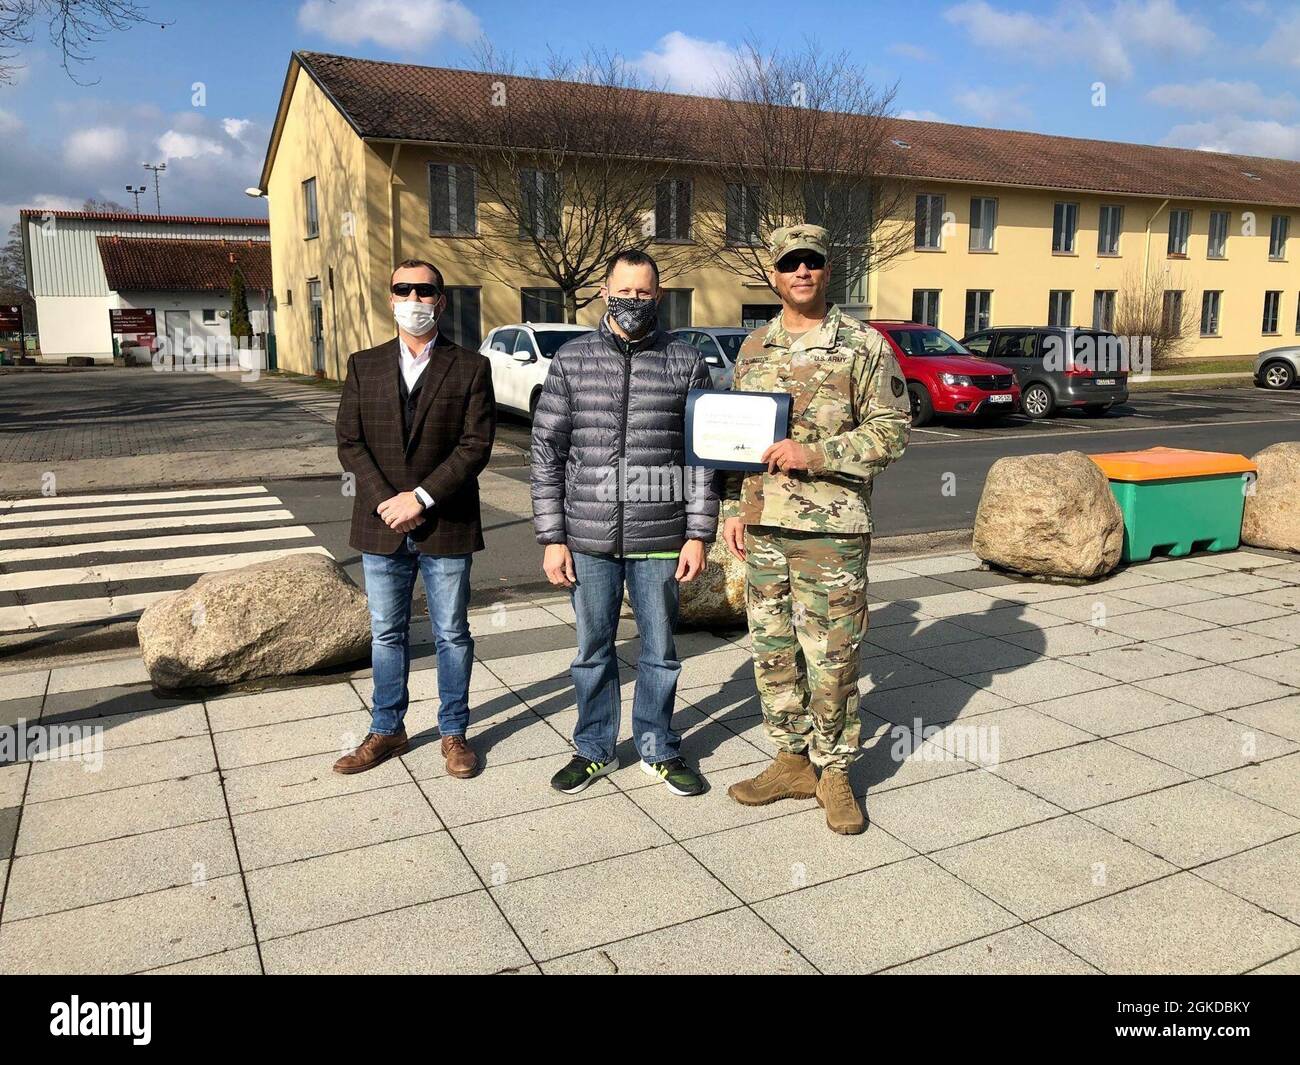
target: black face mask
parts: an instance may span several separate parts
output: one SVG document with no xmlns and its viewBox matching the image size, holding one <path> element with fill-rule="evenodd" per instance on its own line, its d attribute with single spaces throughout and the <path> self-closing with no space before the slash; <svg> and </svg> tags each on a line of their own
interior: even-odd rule
<svg viewBox="0 0 1300 1065">
<path fill-rule="evenodd" d="M 643 336 L 653 328 L 657 319 L 657 301 L 653 299 L 641 299 L 610 296 L 607 300 L 608 311 L 612 318 L 630 338 L 637 339 Z"/>
</svg>

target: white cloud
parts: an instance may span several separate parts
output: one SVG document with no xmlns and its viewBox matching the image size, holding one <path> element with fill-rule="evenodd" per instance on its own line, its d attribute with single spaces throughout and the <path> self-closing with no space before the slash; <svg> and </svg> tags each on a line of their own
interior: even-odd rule
<svg viewBox="0 0 1300 1065">
<path fill-rule="evenodd" d="M 924 47 L 904 42 L 899 42 L 889 46 L 888 51 L 892 54 L 922 62 L 930 62 L 935 58 L 934 54 Z"/>
<path fill-rule="evenodd" d="M 220 156 L 226 154 L 226 148 L 214 139 L 194 134 L 181 132 L 175 129 L 169 129 L 157 138 L 155 143 L 157 150 L 161 152 L 165 161 L 194 158 L 210 155 Z"/>
<path fill-rule="evenodd" d="M 1020 99 L 1027 91 L 1026 87 L 1002 88 L 987 86 L 977 86 L 959 90 L 954 95 L 954 101 L 984 124 L 1005 126 L 1008 122 L 1018 122 L 1030 117 L 1030 110 Z"/>
<path fill-rule="evenodd" d="M 738 64 L 738 56 L 735 50 L 723 41 L 707 41 L 689 36 L 679 31 L 673 31 L 661 38 L 655 49 L 647 51 L 629 64 L 655 82 L 673 91 L 701 93 L 713 93 L 718 87 L 719 75 Z"/>
<path fill-rule="evenodd" d="M 475 40 L 481 33 L 479 19 L 457 0 L 316 0 L 307 0 L 298 9 L 298 26 L 349 46 L 369 41 L 403 54 L 426 49 L 447 37 L 462 44 Z"/>
<path fill-rule="evenodd" d="M 12 203 L 0 203 L 0 236 L 7 237 L 10 227 L 18 221 L 20 209 L 35 208 L 49 210 L 77 210 L 82 207 L 84 200 L 61 195 L 37 194 L 20 202 Z"/>
<path fill-rule="evenodd" d="M 11 136 L 19 132 L 23 127 L 22 121 L 10 111 L 0 108 L 0 135 Z"/>
<path fill-rule="evenodd" d="M 1196 148 L 1211 151 L 1285 159 L 1300 160 L 1300 125 L 1288 125 L 1272 120 L 1249 120 L 1231 116 L 1224 116 L 1213 120 L 1175 126 L 1166 137 L 1164 143 L 1176 146 Z"/>
<path fill-rule="evenodd" d="M 222 119 L 222 127 L 225 133 L 234 140 L 241 140 L 244 134 L 252 124 L 251 120 L 231 118 L 227 117 Z"/>
<path fill-rule="evenodd" d="M 124 154 L 127 146 L 127 133 L 120 127 L 101 127 L 78 129 L 67 137 L 64 143 L 64 158 L 68 165 L 83 168 L 110 165 L 119 161 Z"/>
<path fill-rule="evenodd" d="M 947 121 L 943 116 L 931 110 L 926 110 L 905 110 L 900 112 L 897 117 L 901 119 L 910 120 L 938 122 L 943 122 Z"/>
<path fill-rule="evenodd" d="M 1295 112 L 1298 106 L 1296 98 L 1288 94 L 1275 95 L 1267 93 L 1253 82 L 1229 82 L 1207 79 L 1198 82 L 1182 84 L 1176 83 L 1160 85 L 1146 93 L 1149 100 L 1160 105 L 1208 114 L 1238 113 L 1243 114 L 1262 114 L 1280 118 Z"/>
<path fill-rule="evenodd" d="M 1266 60 L 1273 61 L 1300 68 L 1300 12 L 1295 12 L 1285 19 L 1279 21 L 1268 33 L 1267 39 L 1260 49 L 1260 56 Z"/>
<path fill-rule="evenodd" d="M 1214 36 L 1200 21 L 1180 9 L 1176 0 L 1115 0 L 1106 8 L 1085 3 L 1063 4 L 1049 15 L 996 8 L 985 0 L 968 0 L 945 10 L 945 19 L 965 30 L 971 44 L 1007 53 L 1040 65 L 1078 64 L 1100 76 L 1127 79 L 1134 74 L 1136 55 L 1141 62 L 1152 53 L 1167 57 L 1199 55 L 1207 49 Z"/>
</svg>

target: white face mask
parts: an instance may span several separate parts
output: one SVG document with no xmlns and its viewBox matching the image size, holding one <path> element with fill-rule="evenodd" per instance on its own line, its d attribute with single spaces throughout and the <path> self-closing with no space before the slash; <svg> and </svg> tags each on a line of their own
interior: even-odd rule
<svg viewBox="0 0 1300 1065">
<path fill-rule="evenodd" d="M 393 305 L 394 318 L 401 329 L 410 335 L 421 337 L 433 330 L 437 323 L 436 306 L 412 300 L 401 300 Z"/>
</svg>

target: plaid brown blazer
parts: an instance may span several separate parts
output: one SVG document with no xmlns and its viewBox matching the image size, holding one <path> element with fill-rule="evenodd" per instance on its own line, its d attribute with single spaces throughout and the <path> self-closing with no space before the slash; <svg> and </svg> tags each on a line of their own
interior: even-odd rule
<svg viewBox="0 0 1300 1065">
<path fill-rule="evenodd" d="M 400 363 L 399 339 L 350 355 L 336 425 L 339 458 L 343 469 L 356 477 L 350 546 L 365 553 L 392 554 L 402 544 L 403 536 L 389 528 L 375 511 L 380 502 L 421 485 L 434 501 L 423 523 L 409 534 L 424 553 L 440 555 L 467 553 L 483 549 L 477 476 L 488 463 L 495 431 L 495 405 L 489 361 L 478 353 L 462 348 L 439 335 L 425 370 L 409 443 L 404 445 L 399 385 Z"/>
</svg>

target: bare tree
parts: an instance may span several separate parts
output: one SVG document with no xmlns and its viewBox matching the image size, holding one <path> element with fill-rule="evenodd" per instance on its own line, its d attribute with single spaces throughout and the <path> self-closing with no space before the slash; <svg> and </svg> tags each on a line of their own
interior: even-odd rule
<svg viewBox="0 0 1300 1065">
<path fill-rule="evenodd" d="M 891 120 L 897 85 L 875 87 L 847 52 L 827 53 L 811 41 L 798 51 L 764 51 L 752 40 L 743 47 L 737 65 L 718 76 L 714 160 L 717 178 L 697 217 L 697 239 L 710 248 L 715 262 L 747 280 L 769 284 L 770 263 L 765 241 L 773 228 L 808 221 L 827 228 L 832 246 L 832 292 L 845 293 L 871 270 L 878 271 L 912 247 L 913 190 L 908 178 L 907 145 L 897 135 Z"/>
<path fill-rule="evenodd" d="M 0 4 L 0 82 L 11 82 L 18 64 L 14 63 L 23 46 L 31 44 L 40 25 L 45 24 L 52 45 L 60 54 L 62 67 L 73 81 L 77 81 L 73 67 L 91 60 L 90 49 L 111 33 L 124 31 L 142 23 L 165 28 L 167 23 L 157 22 L 147 16 L 145 6 L 132 0 L 3 0 Z"/>
<path fill-rule="evenodd" d="M 457 158 L 474 168 L 483 206 L 475 233 L 467 233 L 485 270 L 505 284 L 517 284 L 519 269 L 545 279 L 562 292 L 566 321 L 575 322 L 578 310 L 595 299 L 607 260 L 622 248 L 645 248 L 657 240 L 657 191 L 669 175 L 680 146 L 672 110 L 673 98 L 657 90 L 618 57 L 589 51 L 579 62 L 552 53 L 543 71 L 523 76 L 498 72 L 513 65 L 485 48 L 478 58 L 484 72 L 481 99 L 453 118 Z M 655 251 L 664 280 L 696 261 L 701 249 L 684 244 Z"/>
<path fill-rule="evenodd" d="M 1145 345 L 1149 337 L 1151 348 L 1151 369 L 1162 369 L 1186 353 L 1196 334 L 1199 301 L 1195 292 L 1187 289 L 1181 274 L 1167 267 L 1144 273 L 1140 267 L 1131 267 L 1124 273 L 1116 298 L 1113 332 L 1122 337 L 1143 338 L 1137 342 Z"/>
</svg>

